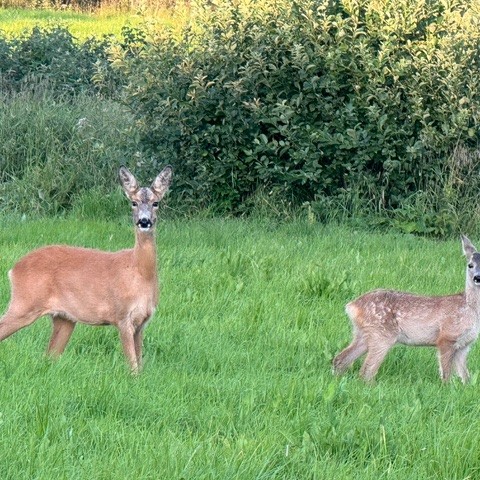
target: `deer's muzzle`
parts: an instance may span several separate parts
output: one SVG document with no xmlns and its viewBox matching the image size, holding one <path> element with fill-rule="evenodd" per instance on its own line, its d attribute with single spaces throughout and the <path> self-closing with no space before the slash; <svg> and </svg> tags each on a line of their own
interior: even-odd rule
<svg viewBox="0 0 480 480">
<path fill-rule="evenodd" d="M 148 229 L 152 228 L 153 224 L 151 220 L 147 218 L 142 218 L 138 220 L 137 225 L 139 228 L 144 229 Z"/>
</svg>

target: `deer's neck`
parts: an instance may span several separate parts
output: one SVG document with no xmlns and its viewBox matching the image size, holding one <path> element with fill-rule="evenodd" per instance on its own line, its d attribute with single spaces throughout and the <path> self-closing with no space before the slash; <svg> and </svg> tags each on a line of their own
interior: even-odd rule
<svg viewBox="0 0 480 480">
<path fill-rule="evenodd" d="M 465 292 L 465 296 L 466 304 L 471 308 L 475 309 L 480 318 L 480 289 L 478 286 L 470 285 L 469 286 L 468 281 Z"/>
<path fill-rule="evenodd" d="M 146 280 L 155 282 L 157 278 L 156 251 L 155 238 L 153 232 L 142 232 L 137 229 L 136 232 L 135 245 L 133 250 L 134 260 L 136 266 L 139 272 Z"/>
</svg>

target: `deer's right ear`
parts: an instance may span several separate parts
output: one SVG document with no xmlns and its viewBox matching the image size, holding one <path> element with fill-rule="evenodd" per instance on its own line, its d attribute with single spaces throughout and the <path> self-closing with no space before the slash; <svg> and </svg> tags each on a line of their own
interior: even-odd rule
<svg viewBox="0 0 480 480">
<path fill-rule="evenodd" d="M 121 184 L 127 196 L 134 194 L 138 189 L 138 183 L 134 176 L 125 166 L 121 166 L 119 172 L 119 176 Z"/>
<path fill-rule="evenodd" d="M 463 249 L 463 253 L 468 257 L 471 257 L 477 250 L 475 247 L 467 237 L 463 235 L 461 235 Z"/>
</svg>

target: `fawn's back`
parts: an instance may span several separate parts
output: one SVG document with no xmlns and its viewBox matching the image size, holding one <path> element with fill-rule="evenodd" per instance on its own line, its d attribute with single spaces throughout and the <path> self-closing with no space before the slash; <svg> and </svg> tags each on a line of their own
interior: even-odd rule
<svg viewBox="0 0 480 480">
<path fill-rule="evenodd" d="M 440 335 L 446 334 L 456 338 L 475 326 L 477 313 L 468 308 L 465 302 L 465 293 L 443 296 L 424 296 L 390 290 L 374 290 L 347 304 L 346 311 L 354 324 L 366 333 L 371 332 L 389 337 L 394 335 L 398 343 L 417 346 L 435 346 Z"/>
</svg>

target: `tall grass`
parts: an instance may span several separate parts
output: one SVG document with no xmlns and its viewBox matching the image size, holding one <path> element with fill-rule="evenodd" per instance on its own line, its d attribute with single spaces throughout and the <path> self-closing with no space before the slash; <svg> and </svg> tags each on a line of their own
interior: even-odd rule
<svg viewBox="0 0 480 480">
<path fill-rule="evenodd" d="M 0 379 L 1 479 L 93 478 L 104 479 L 142 478 L 229 479 L 332 478 L 389 479 L 476 478 L 480 465 L 477 453 L 479 352 L 475 346 L 469 358 L 472 383 L 464 387 L 457 381 L 441 385 L 434 350 L 399 347 L 390 352 L 372 387 L 358 380 L 358 364 L 341 379 L 331 376 L 330 360 L 350 339 L 350 326 L 342 310 L 346 301 L 373 287 L 393 287 L 428 294 L 450 293 L 463 289 L 464 265 L 459 240 L 440 242 L 404 235 L 366 233 L 361 230 L 296 221 L 282 224 L 271 221 L 196 220 L 165 220 L 158 225 L 158 248 L 162 288 L 160 305 L 145 334 L 145 372 L 138 378 L 130 378 L 115 330 L 78 326 L 64 356 L 54 363 L 41 357 L 49 337 L 49 322 L 45 318 L 0 343 Z M 0 306 L 8 303 L 7 271 L 18 257 L 37 246 L 49 243 L 67 243 L 115 250 L 133 245 L 133 230 L 128 221 L 75 219 L 22 220 L 3 216 L 0 241 Z"/>
<path fill-rule="evenodd" d="M 0 196 L 2 203 L 0 210 L 30 214 L 60 213 L 72 207 L 78 197 L 93 191 L 109 192 L 115 184 L 118 165 L 134 162 L 134 148 L 128 136 L 128 128 L 131 118 L 117 103 L 89 95 L 79 95 L 73 98 L 54 96 L 47 84 L 41 84 L 16 94 L 0 94 Z"/>
</svg>

